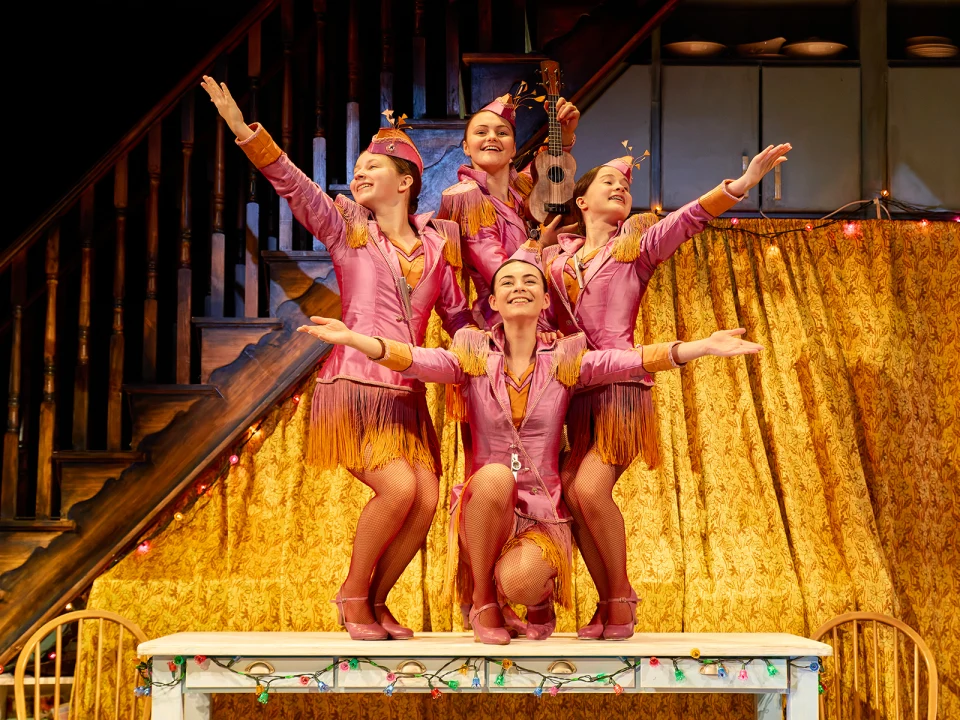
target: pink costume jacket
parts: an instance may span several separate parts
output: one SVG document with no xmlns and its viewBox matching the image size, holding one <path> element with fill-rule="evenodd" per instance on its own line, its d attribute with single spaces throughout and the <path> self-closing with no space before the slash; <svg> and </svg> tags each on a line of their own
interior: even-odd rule
<svg viewBox="0 0 960 720">
<path fill-rule="evenodd" d="M 562 499 L 559 463 L 565 414 L 575 389 L 642 378 L 655 371 L 676 368 L 671 351 L 675 342 L 630 349 L 587 352 L 586 338 L 579 333 L 548 344 L 539 339 L 524 418 L 519 428 L 514 426 L 505 378 L 502 323 L 489 332 L 468 328 L 457 333 L 449 350 L 420 348 L 385 341 L 386 353 L 378 362 L 417 380 L 458 385 L 463 398 L 473 444 L 473 469 L 497 463 L 513 469 L 517 485 L 517 534 L 535 524 L 545 528 L 557 554 L 545 553 L 545 557 L 565 557 L 557 568 L 560 578 L 568 577 L 571 542 L 567 525 L 572 517 Z M 459 484 L 452 489 L 451 512 L 457 513 L 464 486 Z M 450 530 L 456 535 L 458 524 L 455 519 Z"/>
<path fill-rule="evenodd" d="M 435 306 L 448 333 L 452 334 L 473 322 L 456 274 L 460 266 L 458 227 L 454 222 L 431 219 L 432 212 L 409 217 L 423 245 L 424 270 L 414 289 L 408 292 L 395 248 L 383 234 L 369 210 L 341 195 L 333 200 L 291 162 L 262 126 L 253 124 L 254 134 L 239 145 L 281 196 L 289 202 L 294 218 L 326 244 L 333 262 L 341 295 L 343 321 L 356 331 L 416 345 L 422 344 L 431 312 Z M 363 354 L 343 346 L 335 346 L 321 368 L 313 412 L 321 422 L 343 410 L 345 405 L 361 405 L 363 417 L 344 416 L 335 431 L 357 432 L 356 422 L 383 423 L 383 400 L 374 391 L 383 389 L 405 392 L 424 392 L 421 382 L 369 362 Z M 322 387 L 343 379 L 367 387 L 365 398 L 358 402 L 347 389 L 325 395 L 323 404 L 317 403 Z M 320 440 L 332 446 L 329 438 Z"/>
<path fill-rule="evenodd" d="M 652 224 L 653 216 L 648 214 L 631 216 L 589 262 L 581 274 L 582 285 L 575 302 L 571 302 L 566 283 L 576 281 L 576 273 L 569 263 L 586 239 L 576 234 L 560 234 L 557 245 L 543 249 L 542 259 L 551 295 L 551 304 L 546 313 L 546 322 L 566 334 L 584 332 L 590 349 L 631 348 L 634 344 L 634 333 L 641 299 L 657 266 L 669 258 L 683 242 L 703 230 L 710 220 L 728 210 L 741 199 L 727 192 L 725 181 L 717 188 Z M 649 392 L 641 393 L 638 385 L 653 386 L 653 378 L 648 375 L 633 379 L 633 387 L 613 386 L 589 394 L 589 398 L 574 401 L 568 421 L 568 431 L 571 441 L 571 462 L 578 462 L 589 448 L 591 440 L 596 440 L 603 462 L 627 466 L 642 449 L 649 465 L 656 465 L 657 455 Z"/>
<path fill-rule="evenodd" d="M 528 239 L 528 229 L 524 214 L 525 203 L 533 184 L 529 165 L 520 173 L 511 168 L 510 191 L 513 207 L 490 195 L 486 185 L 487 173 L 462 164 L 458 172 L 459 182 L 443 192 L 438 217 L 455 221 L 460 227 L 464 266 L 477 291 L 477 298 L 473 306 L 474 319 L 482 327 L 491 327 L 500 321 L 499 314 L 490 309 L 488 301 L 493 273 Z"/>
</svg>

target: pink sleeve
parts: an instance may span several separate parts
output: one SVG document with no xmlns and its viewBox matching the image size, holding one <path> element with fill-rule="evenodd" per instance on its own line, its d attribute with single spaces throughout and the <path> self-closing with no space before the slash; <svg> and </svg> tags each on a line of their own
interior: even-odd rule
<svg viewBox="0 0 960 720">
<path fill-rule="evenodd" d="M 287 155 L 283 153 L 277 161 L 260 169 L 279 195 L 287 200 L 294 216 L 308 231 L 324 243 L 332 255 L 337 255 L 345 247 L 346 223 L 334 202 L 323 190 L 292 163 Z"/>
<path fill-rule="evenodd" d="M 643 367 L 643 357 L 641 348 L 631 349 L 614 349 L 586 352 L 582 358 L 578 386 L 584 387 L 630 381 L 643 377 L 647 374 Z"/>
<path fill-rule="evenodd" d="M 401 373 L 405 376 L 418 379 L 424 382 L 459 384 L 465 381 L 467 377 L 461 368 L 459 362 L 454 354 L 443 348 L 432 348 L 412 347 L 412 364 Z"/>
<path fill-rule="evenodd" d="M 457 277 L 457 271 L 452 265 L 445 261 L 441 261 L 443 265 L 441 280 L 441 289 L 436 308 L 444 328 L 452 338 L 460 328 L 475 325 L 473 316 Z"/>
<path fill-rule="evenodd" d="M 638 271 L 651 275 L 655 268 L 674 254 L 681 244 L 703 230 L 707 223 L 713 218 L 698 201 L 694 201 L 672 212 L 643 232 L 638 255 L 634 261 Z M 637 222 L 638 216 L 632 216 L 627 222 Z"/>
</svg>

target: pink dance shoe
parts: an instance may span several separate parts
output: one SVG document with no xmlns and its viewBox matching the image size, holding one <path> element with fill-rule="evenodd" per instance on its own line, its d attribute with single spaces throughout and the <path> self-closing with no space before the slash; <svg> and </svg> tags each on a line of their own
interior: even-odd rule
<svg viewBox="0 0 960 720">
<path fill-rule="evenodd" d="M 599 640 L 603 639 L 604 630 L 604 626 L 599 614 L 600 606 L 606 604 L 607 601 L 601 600 L 597 604 L 597 609 L 595 613 L 597 617 L 598 622 L 591 622 L 584 626 L 578 629 L 577 634 L 579 640 Z"/>
<path fill-rule="evenodd" d="M 389 635 L 391 639 L 398 640 L 406 640 L 414 637 L 414 632 L 410 629 L 400 625 L 392 618 L 392 614 L 387 610 L 388 617 L 381 616 L 379 624 Z M 375 615 L 377 608 L 387 608 L 386 603 L 376 603 L 374 606 Z"/>
<path fill-rule="evenodd" d="M 385 640 L 389 638 L 388 632 L 378 623 L 359 623 L 347 622 L 345 619 L 344 603 L 348 602 L 357 601 L 369 602 L 368 597 L 346 598 L 342 598 L 342 585 L 336 596 L 331 602 L 338 606 L 338 621 L 341 627 L 346 629 L 352 640 Z"/>
<path fill-rule="evenodd" d="M 639 600 L 634 590 L 631 587 L 631 592 L 629 597 L 609 598 L 606 603 L 626 603 L 630 605 L 631 609 L 632 622 L 623 624 L 617 624 L 605 623 L 603 627 L 603 639 L 608 640 L 626 640 L 633 636 L 636 623 L 636 606 Z"/>
<path fill-rule="evenodd" d="M 532 606 L 528 606 L 528 611 L 526 627 L 526 638 L 529 640 L 545 640 L 551 636 L 555 630 L 556 626 L 556 615 L 554 605 L 554 597 L 552 593 L 543 604 Z M 529 611 L 544 610 L 550 608 L 552 618 L 546 623 L 534 623 L 529 620 Z"/>
<path fill-rule="evenodd" d="M 526 635 L 528 624 L 519 618 L 513 609 L 508 605 L 502 605 L 501 609 L 505 624 L 512 637 Z"/>
<path fill-rule="evenodd" d="M 477 617 L 484 611 L 491 608 L 499 608 L 499 603 L 489 603 L 471 611 L 469 617 L 469 621 L 474 633 L 474 641 L 480 643 L 496 645 L 506 645 L 510 643 L 510 635 L 506 628 L 500 627 L 487 628 L 476 622 Z"/>
</svg>

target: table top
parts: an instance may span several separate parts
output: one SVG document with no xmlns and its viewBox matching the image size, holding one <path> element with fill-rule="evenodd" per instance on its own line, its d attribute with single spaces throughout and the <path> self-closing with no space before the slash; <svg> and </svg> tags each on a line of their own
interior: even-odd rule
<svg viewBox="0 0 960 720">
<path fill-rule="evenodd" d="M 182 632 L 148 641 L 139 645 L 138 652 L 142 657 L 183 655 L 281 657 L 479 657 L 688 657 L 695 648 L 704 658 L 832 656 L 832 647 L 827 644 L 787 633 L 639 633 L 625 641 L 579 641 L 574 633 L 556 633 L 546 641 L 535 641 L 518 638 L 506 646 L 474 644 L 472 633 L 419 633 L 412 639 L 404 641 L 352 641 L 346 632 Z"/>
</svg>

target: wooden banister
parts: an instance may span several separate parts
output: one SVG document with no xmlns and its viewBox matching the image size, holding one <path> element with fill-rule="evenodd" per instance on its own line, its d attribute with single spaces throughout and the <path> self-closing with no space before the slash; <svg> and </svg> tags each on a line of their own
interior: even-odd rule
<svg viewBox="0 0 960 720">
<path fill-rule="evenodd" d="M 153 126 L 178 107 L 183 95 L 195 89 L 201 75 L 209 70 L 220 56 L 231 51 L 244 41 L 250 28 L 269 14 L 280 0 L 263 0 L 217 44 L 203 58 L 184 78 L 112 148 L 56 203 L 29 228 L 0 253 L 0 273 L 7 268 L 20 251 L 31 246 L 49 230 L 53 223 L 73 207 L 86 189 L 106 176 L 121 158 L 140 142 Z"/>
</svg>

